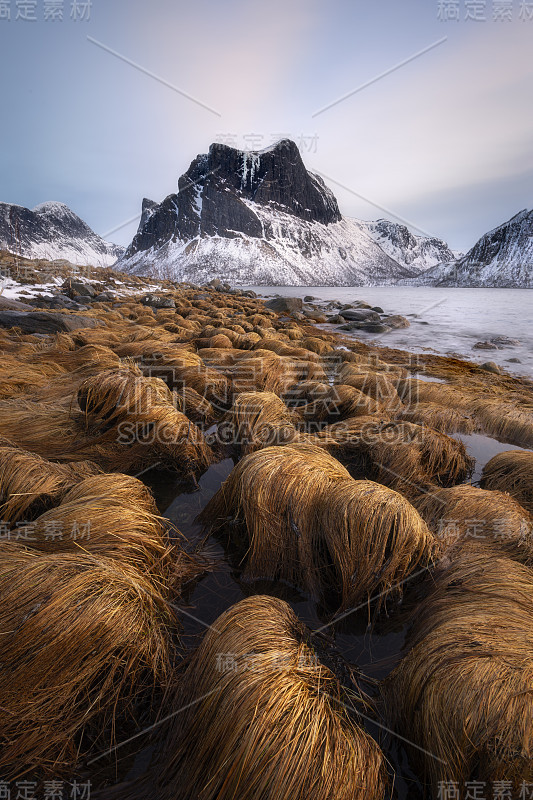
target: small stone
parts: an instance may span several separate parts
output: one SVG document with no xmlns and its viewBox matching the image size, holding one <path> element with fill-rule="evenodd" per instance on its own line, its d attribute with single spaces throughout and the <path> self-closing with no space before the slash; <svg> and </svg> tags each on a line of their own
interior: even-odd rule
<svg viewBox="0 0 533 800">
<path fill-rule="evenodd" d="M 386 325 L 394 329 L 401 329 L 410 327 L 410 323 L 405 316 L 398 315 L 392 315 L 385 318 L 384 323 L 385 321 Z"/>
<path fill-rule="evenodd" d="M 372 307 L 372 310 L 380 314 L 383 314 L 384 312 L 383 308 L 382 308 L 378 306 L 374 306 L 376 307 Z"/>
<path fill-rule="evenodd" d="M 173 298 L 167 296 L 157 295 L 150 293 L 141 299 L 141 303 L 145 305 L 150 306 L 154 308 L 175 308 L 175 302 Z"/>
<path fill-rule="evenodd" d="M 310 295 L 306 295 L 304 298 L 304 302 L 312 302 L 316 299 L 315 297 Z"/>
<path fill-rule="evenodd" d="M 497 345 L 492 342 L 488 341 L 481 341 L 474 344 L 472 349 L 481 350 L 496 350 L 498 349 Z"/>
<path fill-rule="evenodd" d="M 61 286 L 62 291 L 72 299 L 74 295 L 80 295 L 83 297 L 95 297 L 98 293 L 96 288 L 90 284 L 72 278 L 68 278 Z"/>
<path fill-rule="evenodd" d="M 501 369 L 495 362 L 489 361 L 491 362 L 486 362 L 480 365 L 480 368 L 484 370 L 485 371 L 496 374 L 501 374 Z"/>
<path fill-rule="evenodd" d="M 347 320 L 351 321 L 380 322 L 380 315 L 370 309 L 348 309 L 342 312 L 342 314 Z"/>
<path fill-rule="evenodd" d="M 343 324 L 346 322 L 346 318 L 343 316 L 338 314 L 328 317 L 327 321 L 332 324 Z"/>
<path fill-rule="evenodd" d="M 265 305 L 268 308 L 278 313 L 288 313 L 301 312 L 303 308 L 303 302 L 301 298 L 283 297 L 278 297 L 268 301 Z"/>
<path fill-rule="evenodd" d="M 515 363 L 519 364 L 522 363 L 520 359 L 515 357 L 514 357 L 507 359 L 508 364 L 509 363 Z"/>
<path fill-rule="evenodd" d="M 93 302 L 112 302 L 116 300 L 116 295 L 111 292 L 103 292 L 93 298 Z"/>
</svg>

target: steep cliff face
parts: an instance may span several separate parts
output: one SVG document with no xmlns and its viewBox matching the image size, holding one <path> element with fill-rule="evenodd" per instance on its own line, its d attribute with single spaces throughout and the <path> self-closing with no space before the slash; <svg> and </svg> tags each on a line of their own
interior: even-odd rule
<svg viewBox="0 0 533 800">
<path fill-rule="evenodd" d="M 470 287 L 533 288 L 533 211 L 523 210 L 505 223 L 484 235 L 467 254 L 457 260 L 443 263 L 419 276 L 413 283 L 421 285 L 455 286 Z"/>
<path fill-rule="evenodd" d="M 420 270 L 402 265 L 384 251 L 359 222 L 342 218 L 335 198 L 320 177 L 306 170 L 296 145 L 288 140 L 282 140 L 270 148 L 256 152 L 245 152 L 214 143 L 207 154 L 198 156 L 179 181 L 177 194 L 169 195 L 159 206 L 148 200 L 143 201 L 142 216 L 138 231 L 121 262 L 121 267 L 143 274 L 150 274 L 199 282 L 214 276 L 222 276 L 237 283 L 352 285 L 357 282 L 365 284 L 416 275 Z"/>
<path fill-rule="evenodd" d="M 46 202 L 31 210 L 15 204 L 0 203 L 0 248 L 28 258 L 59 259 L 66 259 L 75 264 L 85 265 L 110 266 L 123 254 L 123 248 L 105 241 L 100 237 L 67 206 L 57 202 Z"/>
<path fill-rule="evenodd" d="M 298 220 L 328 224 L 340 221 L 341 217 L 335 198 L 319 177 L 307 172 L 295 144 L 289 140 L 282 140 L 273 147 L 261 152 L 244 152 L 219 144 L 213 144 L 207 155 L 198 155 L 178 183 L 178 193 L 168 196 L 159 206 L 148 200 L 143 200 L 143 213 L 138 232 L 126 253 L 126 259 L 138 253 L 171 241 L 188 241 L 200 236 L 217 236 L 232 238 L 240 235 L 261 238 L 264 232 L 259 219 L 247 202 L 293 215 Z"/>
</svg>

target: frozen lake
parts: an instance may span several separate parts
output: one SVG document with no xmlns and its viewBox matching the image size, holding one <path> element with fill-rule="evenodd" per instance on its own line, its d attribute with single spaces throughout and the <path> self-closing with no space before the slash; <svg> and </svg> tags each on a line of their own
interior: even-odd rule
<svg viewBox="0 0 533 800">
<path fill-rule="evenodd" d="M 441 354 L 456 354 L 479 363 L 493 361 L 512 374 L 530 377 L 533 373 L 533 291 L 525 289 L 501 289 L 380 286 L 376 287 L 284 287 L 246 286 L 262 296 L 281 295 L 295 297 L 313 296 L 324 301 L 338 300 L 344 303 L 362 300 L 373 306 L 379 306 L 387 313 L 408 316 L 412 327 L 378 335 L 360 331 L 350 334 L 361 340 L 378 340 L 383 345 L 415 352 L 429 351 Z M 521 344 L 505 345 L 502 349 L 478 350 L 473 348 L 475 343 L 502 336 L 518 340 Z M 510 358 L 518 358 L 521 363 L 508 363 Z"/>
</svg>

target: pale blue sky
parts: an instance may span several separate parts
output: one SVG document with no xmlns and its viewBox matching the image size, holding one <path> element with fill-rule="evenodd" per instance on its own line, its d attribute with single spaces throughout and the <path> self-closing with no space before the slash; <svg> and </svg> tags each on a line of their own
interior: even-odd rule
<svg viewBox="0 0 533 800">
<path fill-rule="evenodd" d="M 0 61 L 2 69 L 1 182 L 0 199 L 31 207 L 46 200 L 62 200 L 102 235 L 139 213 L 143 196 L 158 200 L 175 190 L 177 179 L 197 153 L 205 152 L 211 142 L 223 138 L 244 146 L 254 133 L 259 146 L 267 146 L 276 134 L 305 137 L 303 157 L 309 167 L 325 175 L 344 214 L 369 219 L 395 214 L 423 230 L 446 238 L 453 248 L 468 249 L 481 234 L 533 203 L 533 2 L 512 0 L 512 21 L 492 21 L 495 6 L 503 8 L 506 2 L 486 0 L 486 21 L 465 21 L 466 7 L 483 4 L 459 0 L 460 21 L 440 21 L 438 0 L 245 0 L 178 2 L 170 0 L 93 0 L 90 21 L 70 20 L 71 0 L 64 0 L 64 20 L 43 21 L 44 7 L 52 0 L 36 0 L 37 22 L 15 19 L 18 0 L 11 0 L 11 20 L 0 19 Z M 89 36 L 217 111 L 220 117 L 87 40 Z M 430 50 L 315 117 L 314 113 L 432 45 Z M 108 237 L 122 244 L 130 241 L 137 225 L 132 223 Z"/>
</svg>

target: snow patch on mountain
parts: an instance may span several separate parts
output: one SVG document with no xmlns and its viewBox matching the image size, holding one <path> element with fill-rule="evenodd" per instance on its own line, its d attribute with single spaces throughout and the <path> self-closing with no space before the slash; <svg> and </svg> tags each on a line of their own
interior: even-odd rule
<svg viewBox="0 0 533 800">
<path fill-rule="evenodd" d="M 421 272 L 443 262 L 452 260 L 464 254 L 454 253 L 444 241 L 436 237 L 415 235 L 404 225 L 384 219 L 380 220 L 360 223 L 365 227 L 369 234 L 389 256 L 405 267 Z"/>
<path fill-rule="evenodd" d="M 346 218 L 329 225 L 301 220 L 288 213 L 267 208 L 249 201 L 244 201 L 248 209 L 256 215 L 264 233 L 261 237 L 251 236 L 238 231 L 227 230 L 225 236 L 198 236 L 189 241 L 170 241 L 133 255 L 119 263 L 120 268 L 125 268 L 135 274 L 204 283 L 216 276 L 235 285 L 292 285 L 296 286 L 317 285 L 331 286 L 372 285 L 389 281 L 391 277 L 409 277 L 417 272 L 400 265 L 386 254 L 368 234 L 360 222 Z"/>
<path fill-rule="evenodd" d="M 0 248 L 26 258 L 51 260 L 64 259 L 77 265 L 112 266 L 122 254 L 125 249 L 105 241 L 99 236 L 65 204 L 53 201 L 37 205 L 31 210 L 19 205 L 0 202 Z"/>
</svg>

